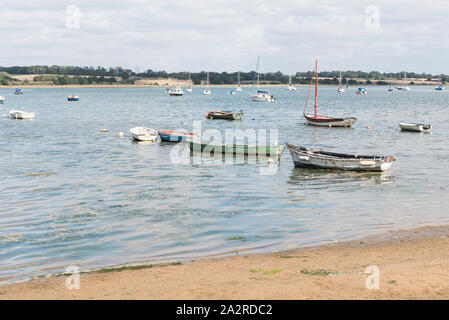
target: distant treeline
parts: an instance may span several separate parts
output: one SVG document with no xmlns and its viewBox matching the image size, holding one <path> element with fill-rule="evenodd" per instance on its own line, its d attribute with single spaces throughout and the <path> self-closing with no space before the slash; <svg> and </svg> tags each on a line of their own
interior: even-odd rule
<svg viewBox="0 0 449 320">
<path fill-rule="evenodd" d="M 164 71 L 154 71 L 150 69 L 144 72 L 137 73 L 131 70 L 118 67 L 109 68 L 99 67 L 55 66 L 15 66 L 11 67 L 0 67 L 0 84 L 6 84 L 12 82 L 14 74 L 30 75 L 34 74 L 51 75 L 51 78 L 39 77 L 35 77 L 35 81 L 50 81 L 56 84 L 73 84 L 134 83 L 134 80 L 141 78 L 175 78 L 181 80 L 187 80 L 189 76 L 189 72 L 178 72 L 168 73 Z M 371 84 L 388 85 L 390 79 L 402 79 L 405 73 L 408 78 L 414 78 L 431 81 L 439 76 L 426 73 L 405 72 L 389 73 L 382 73 L 375 71 L 368 72 L 360 71 L 342 71 L 343 84 Z M 210 72 L 210 84 L 221 84 L 230 85 L 237 83 L 237 72 L 227 73 L 229 72 Z M 278 71 L 279 72 L 268 72 L 260 75 L 261 82 L 268 84 L 287 84 L 289 76 Z M 318 73 L 320 78 L 319 82 L 323 84 L 338 84 L 339 71 L 322 71 Z M 308 71 L 304 72 L 296 72 L 292 77 L 293 84 L 309 84 L 313 75 L 313 71 Z M 240 79 L 242 84 L 248 84 L 253 83 L 255 76 L 255 71 L 249 72 L 240 72 Z M 194 84 L 201 84 L 201 82 L 206 80 L 206 71 L 190 73 L 190 78 Z M 442 82 L 449 81 L 449 75 L 441 75 Z M 121 80 L 117 81 L 118 76 Z"/>
</svg>

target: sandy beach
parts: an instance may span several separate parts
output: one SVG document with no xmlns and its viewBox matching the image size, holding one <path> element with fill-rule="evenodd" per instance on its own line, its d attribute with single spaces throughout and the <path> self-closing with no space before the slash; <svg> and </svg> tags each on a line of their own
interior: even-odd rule
<svg viewBox="0 0 449 320">
<path fill-rule="evenodd" d="M 303 248 L 266 254 L 251 254 L 237 253 L 231 257 L 208 259 L 163 265 L 124 267 L 117 269 L 104 269 L 89 273 L 80 273 L 80 288 L 71 290 L 66 288 L 67 276 L 54 276 L 0 287 L 0 299 L 449 299 L 449 226 L 442 226 L 390 232 L 364 239 L 310 248 Z M 373 281 L 372 264 L 379 268 L 378 289 Z M 372 289 L 367 289 L 366 282 L 369 277 L 368 285 Z"/>
</svg>

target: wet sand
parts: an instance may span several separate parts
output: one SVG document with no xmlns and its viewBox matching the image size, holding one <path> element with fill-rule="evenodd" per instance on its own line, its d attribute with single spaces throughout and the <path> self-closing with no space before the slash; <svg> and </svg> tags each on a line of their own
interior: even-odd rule
<svg viewBox="0 0 449 320">
<path fill-rule="evenodd" d="M 80 275 L 80 289 L 67 290 L 66 285 L 67 276 L 55 276 L 9 285 L 0 286 L 0 299 L 449 299 L 449 226 L 440 226 L 385 233 L 360 240 L 309 248 L 303 248 L 267 254 L 236 254 L 232 257 L 205 259 L 174 264 L 115 269 L 105 269 Z M 376 265 L 379 269 L 379 289 L 367 289 L 366 282 L 371 275 L 366 272 L 369 265 Z M 370 282 L 371 287 L 375 287 L 375 282 Z"/>
</svg>

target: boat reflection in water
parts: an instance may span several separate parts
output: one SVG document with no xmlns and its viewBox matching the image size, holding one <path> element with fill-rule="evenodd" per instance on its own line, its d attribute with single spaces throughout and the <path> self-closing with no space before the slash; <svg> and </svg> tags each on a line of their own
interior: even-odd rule
<svg viewBox="0 0 449 320">
<path fill-rule="evenodd" d="M 339 185 L 348 191 L 352 190 L 357 187 L 361 187 L 388 184 L 392 183 L 394 180 L 394 176 L 389 172 L 367 172 L 345 171 L 321 169 L 313 169 L 293 168 L 288 181 L 289 184 L 307 187 L 326 188 Z"/>
</svg>

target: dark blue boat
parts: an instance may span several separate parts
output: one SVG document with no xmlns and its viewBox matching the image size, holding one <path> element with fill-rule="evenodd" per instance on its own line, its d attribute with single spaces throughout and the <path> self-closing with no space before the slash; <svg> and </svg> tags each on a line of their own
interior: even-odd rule
<svg viewBox="0 0 449 320">
<path fill-rule="evenodd" d="M 162 141 L 177 142 L 184 141 L 187 139 L 192 139 L 196 136 L 192 133 L 189 133 L 176 131 L 168 130 L 159 130 L 158 133 L 161 138 Z"/>
</svg>

